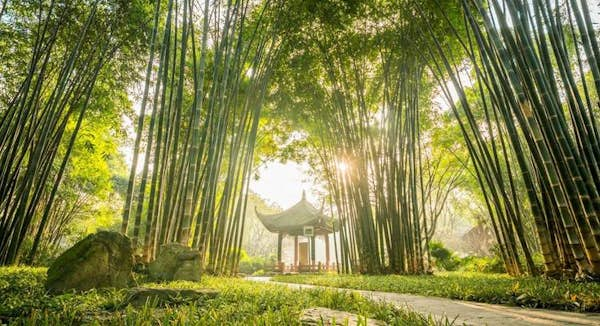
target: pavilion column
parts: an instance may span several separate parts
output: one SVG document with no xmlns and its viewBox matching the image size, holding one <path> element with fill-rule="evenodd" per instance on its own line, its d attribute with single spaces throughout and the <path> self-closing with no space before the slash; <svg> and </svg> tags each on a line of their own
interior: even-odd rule
<svg viewBox="0 0 600 326">
<path fill-rule="evenodd" d="M 282 247 L 283 235 L 282 233 L 278 233 L 278 237 L 277 254 L 277 264 L 280 265 L 281 265 L 282 261 Z"/>
<path fill-rule="evenodd" d="M 311 259 L 311 263 L 313 266 L 316 262 L 315 255 L 315 237 L 314 235 L 310 237 L 310 251 L 311 249 L 310 255 Z"/>
<path fill-rule="evenodd" d="M 294 265 L 297 266 L 299 265 L 298 256 L 298 249 L 299 251 L 298 244 L 298 235 L 294 236 Z"/>
<path fill-rule="evenodd" d="M 330 247 L 329 238 L 329 234 L 325 234 L 324 237 L 325 244 L 325 248 L 326 264 L 327 268 L 329 268 L 330 262 Z"/>
</svg>

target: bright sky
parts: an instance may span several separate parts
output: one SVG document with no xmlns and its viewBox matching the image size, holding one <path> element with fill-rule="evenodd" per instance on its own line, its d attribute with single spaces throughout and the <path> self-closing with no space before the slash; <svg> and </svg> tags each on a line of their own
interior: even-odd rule
<svg viewBox="0 0 600 326">
<path fill-rule="evenodd" d="M 251 180 L 250 189 L 268 202 L 273 203 L 284 209 L 288 208 L 298 202 L 301 198 L 303 189 L 306 191 L 307 200 L 316 206 L 320 206 L 320 199 L 314 191 L 318 188 L 312 181 L 307 172 L 309 167 L 305 164 L 300 164 L 292 162 L 283 163 L 275 162 L 270 162 L 261 166 L 259 169 L 260 180 Z"/>
</svg>

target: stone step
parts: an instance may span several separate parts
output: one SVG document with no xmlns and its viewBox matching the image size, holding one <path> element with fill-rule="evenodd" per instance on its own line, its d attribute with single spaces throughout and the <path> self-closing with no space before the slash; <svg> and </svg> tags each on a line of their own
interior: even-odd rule
<svg viewBox="0 0 600 326">
<path fill-rule="evenodd" d="M 159 288 L 137 287 L 128 290 L 128 295 L 125 304 L 130 304 L 137 307 L 143 306 L 147 303 L 158 307 L 167 305 L 171 306 L 211 299 L 216 297 L 220 293 L 216 290 L 210 289 L 188 289 L 166 288 Z"/>
<path fill-rule="evenodd" d="M 361 325 L 374 326 L 385 325 L 385 323 L 381 321 L 368 318 L 351 313 L 342 311 L 334 310 L 328 308 L 318 307 L 304 309 L 301 314 L 300 321 L 301 325 L 335 325 L 348 326 Z"/>
</svg>

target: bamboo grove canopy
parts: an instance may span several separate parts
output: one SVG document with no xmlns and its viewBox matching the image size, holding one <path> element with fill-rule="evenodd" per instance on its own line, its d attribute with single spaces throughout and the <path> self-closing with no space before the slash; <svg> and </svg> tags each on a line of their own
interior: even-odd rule
<svg viewBox="0 0 600 326">
<path fill-rule="evenodd" d="M 110 114 L 103 89 L 131 88 L 112 81 L 125 72 L 142 70 L 143 78 L 131 77 L 143 89 L 137 118 L 131 168 L 125 189 L 121 231 L 131 236 L 135 248 L 151 261 L 163 243 L 178 242 L 201 251 L 205 271 L 235 274 L 240 256 L 252 174 L 262 146 L 269 147 L 268 120 L 279 118 L 306 133 L 313 166 L 325 183 L 339 220 L 340 262 L 342 272 L 383 273 L 426 273 L 430 267 L 428 244 L 447 195 L 465 176 L 484 211 L 509 274 L 540 273 L 533 259 L 535 251 L 542 253 L 547 276 L 600 276 L 600 128 L 598 124 L 598 100 L 600 96 L 600 46 L 589 0 L 364 0 L 274 0 L 270 1 L 178 0 L 150 1 L 92 0 L 49 0 L 45 1 L 0 1 L 0 28 L 20 29 L 18 21 L 25 22 L 23 66 L 0 96 L 0 265 L 33 261 L 40 246 L 44 247 L 60 214 L 59 195 L 66 183 L 74 181 L 72 155 L 87 123 Z M 281 214 L 259 216 L 267 228 L 298 233 L 300 224 L 313 223 L 327 231 L 330 221 L 304 199 Z M 459 137 L 445 143 L 431 130 L 443 122 L 441 116 L 453 120 L 444 126 L 442 134 L 456 133 Z M 435 95 L 447 98 L 446 113 L 436 112 Z M 140 70 L 122 68 L 130 56 L 138 58 Z M 0 54 L 3 62 L 11 42 L 0 42 Z M 21 15 L 33 8 L 35 16 Z"/>
</svg>

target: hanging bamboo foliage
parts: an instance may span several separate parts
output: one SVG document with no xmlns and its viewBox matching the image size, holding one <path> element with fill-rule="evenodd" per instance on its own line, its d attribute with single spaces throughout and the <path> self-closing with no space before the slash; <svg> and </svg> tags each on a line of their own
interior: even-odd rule
<svg viewBox="0 0 600 326">
<path fill-rule="evenodd" d="M 430 224 L 436 221 L 451 190 L 456 188 L 462 169 L 435 168 L 433 157 L 422 148 L 430 145 L 422 137 L 422 130 L 427 124 L 427 112 L 431 105 L 425 100 L 431 91 L 425 69 L 427 62 L 421 52 L 421 45 L 413 42 L 425 27 L 412 19 L 412 8 L 404 8 L 404 1 L 393 4 L 388 2 L 356 3 L 343 6 L 328 2 L 319 6 L 291 1 L 285 9 L 296 11 L 299 18 L 292 21 L 284 31 L 290 35 L 285 44 L 287 59 L 276 88 L 284 88 L 289 94 L 277 93 L 282 106 L 305 107 L 307 112 L 290 113 L 300 118 L 308 133 L 317 172 L 324 175 L 335 213 L 339 217 L 338 232 L 340 253 L 337 257 L 341 273 L 428 273 L 432 268 L 428 253 L 430 236 L 435 227 Z M 286 79 L 288 72 L 286 68 L 292 70 L 291 79 Z"/>
</svg>

